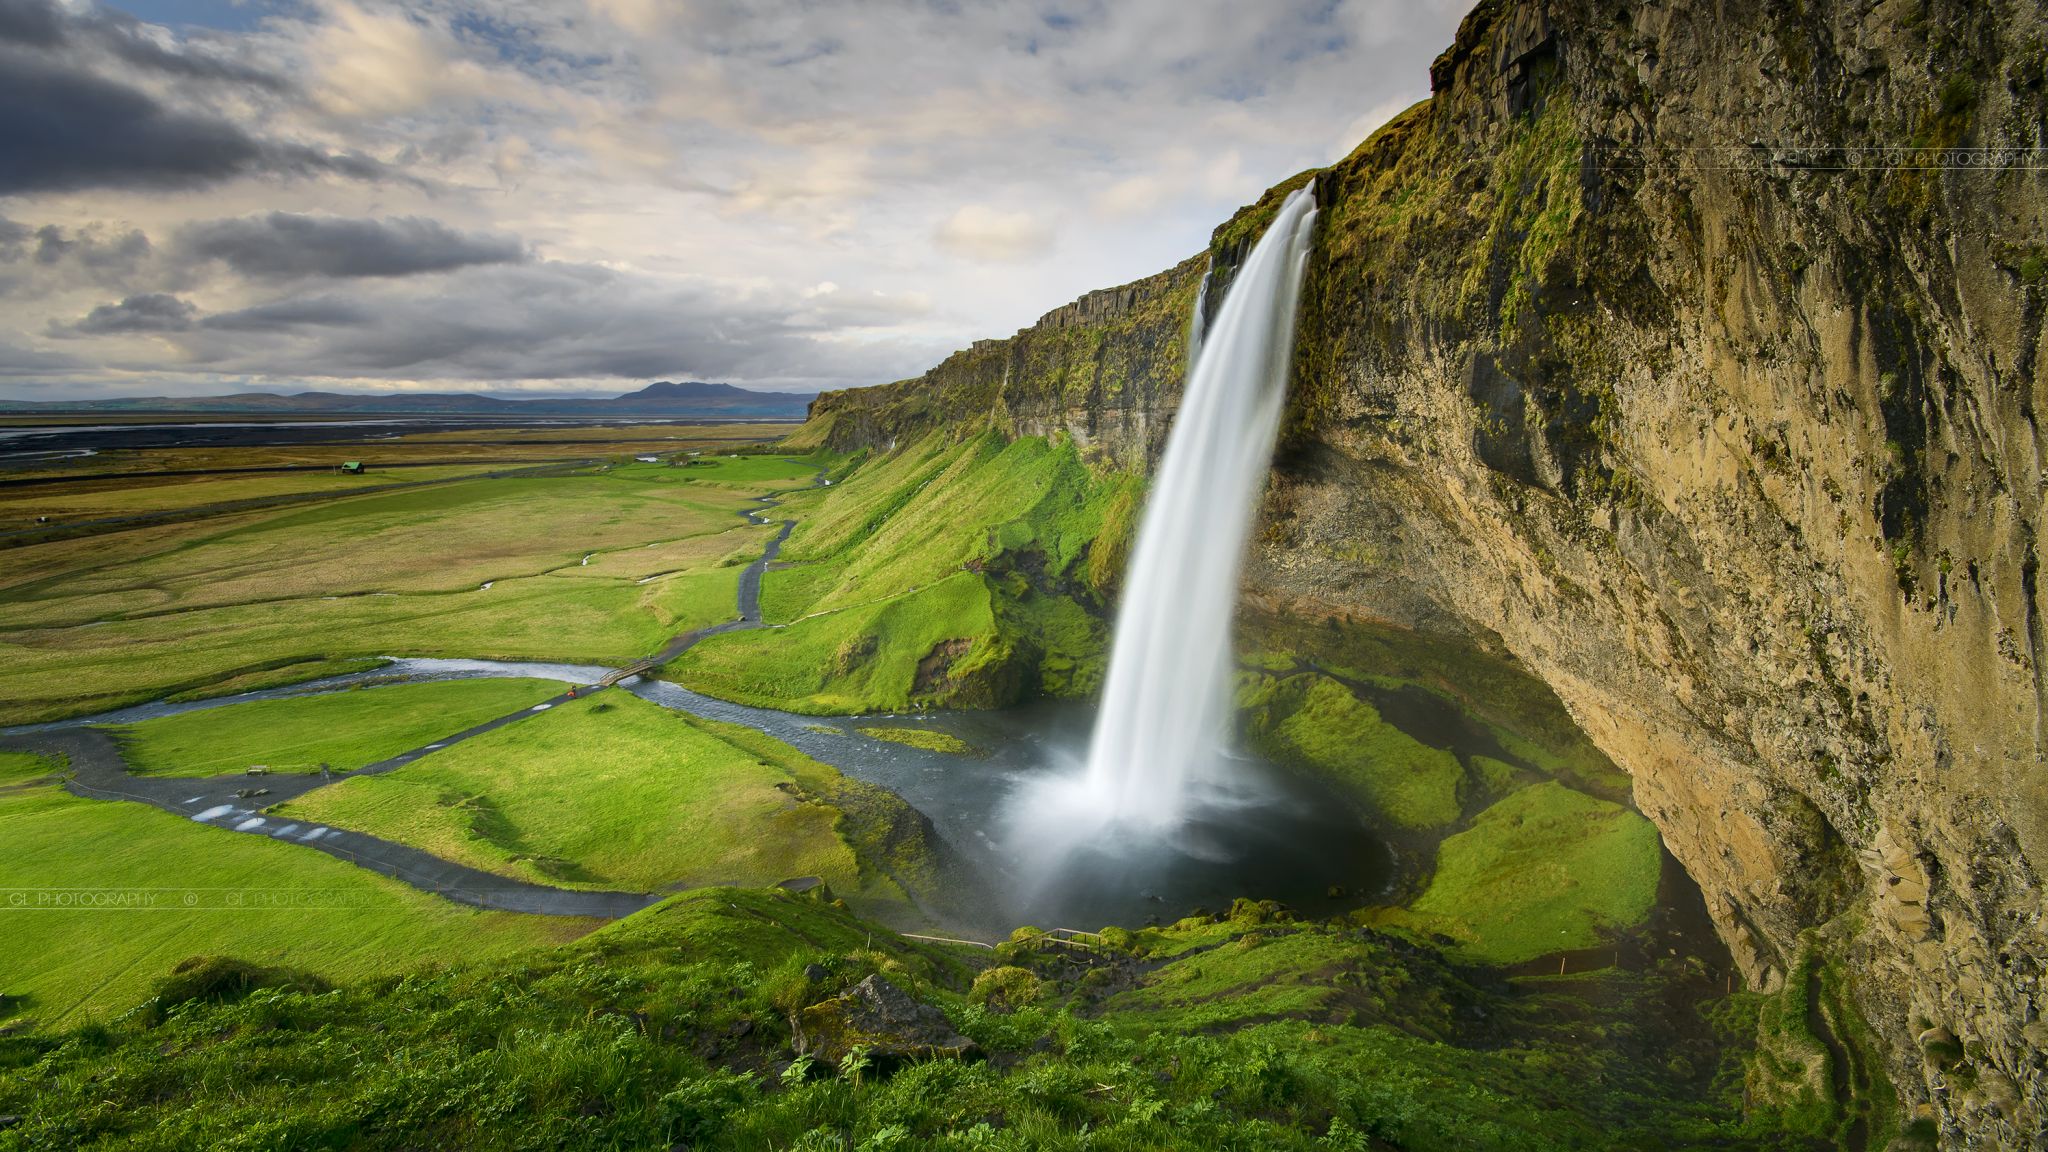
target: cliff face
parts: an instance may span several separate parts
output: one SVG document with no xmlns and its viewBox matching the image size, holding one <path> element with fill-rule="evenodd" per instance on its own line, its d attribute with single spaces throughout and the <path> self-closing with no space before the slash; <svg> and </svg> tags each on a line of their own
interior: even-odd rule
<svg viewBox="0 0 2048 1152">
<path fill-rule="evenodd" d="M 889 445 L 900 436 L 943 426 L 963 431 L 991 425 L 1012 434 L 1040 435 L 1063 429 L 1095 456 L 1141 467 L 1161 441 L 1179 395 L 1193 306 L 1207 261 L 1204 255 L 1132 284 L 1093 292 L 1057 309 L 1008 340 L 980 340 L 918 378 L 884 387 L 822 393 L 812 405 L 807 436 L 837 449 Z"/>
<path fill-rule="evenodd" d="M 2032 2 L 1903 0 L 1695 5 L 1520 0 L 1481 4 L 1431 71 L 1434 93 L 1316 179 L 1324 216 L 1304 303 L 1293 406 L 1249 579 L 1255 594 L 1298 614 L 1353 614 L 1506 649 L 1553 687 L 1601 748 L 1632 774 L 1637 802 L 1702 888 L 1721 932 L 1756 987 L 1775 988 L 1810 955 L 1843 967 L 1906 1105 L 1957 1147 L 2026 1147 L 2041 1143 L 2048 1102 L 2041 870 L 2048 858 L 2047 603 L 2037 579 L 2048 492 L 2038 417 L 2048 284 L 2048 17 Z M 914 382 L 819 398 L 813 427 L 842 447 L 984 418 L 1021 432 L 1066 429 L 1111 461 L 1142 467 L 1176 402 L 1186 321 L 1205 257 L 1148 280 L 1084 299 L 1008 341 L 979 343 Z M 1218 229 L 1210 250 L 1225 273 L 1293 180 Z M 2009 148 L 2017 155 L 1948 154 L 1951 148 Z"/>
</svg>

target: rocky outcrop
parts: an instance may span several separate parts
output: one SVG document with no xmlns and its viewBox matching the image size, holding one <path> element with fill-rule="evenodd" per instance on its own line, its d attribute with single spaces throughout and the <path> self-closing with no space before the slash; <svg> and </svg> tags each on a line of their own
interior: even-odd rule
<svg viewBox="0 0 2048 1152">
<path fill-rule="evenodd" d="M 836 1066 L 858 1051 L 885 1066 L 918 1060 L 975 1055 L 979 1051 L 973 1042 L 955 1031 L 942 1010 L 912 997 L 880 975 L 871 975 L 842 995 L 806 1007 L 793 1018 L 794 1043 L 798 1053 Z"/>
<path fill-rule="evenodd" d="M 2039 422 L 2048 286 L 2048 21 L 2039 5 L 2008 0 L 1838 0 L 1800 5 L 1506 1 L 1481 4 L 1431 71 L 1434 93 L 1316 178 L 1323 220 L 1304 300 L 1292 409 L 1249 579 L 1258 598 L 1295 614 L 1351 614 L 1504 648 L 1552 686 L 1597 744 L 1632 775 L 1636 800 L 1704 891 L 1720 930 L 1755 987 L 1776 988 L 1816 948 L 1840 962 L 1907 1109 L 1952 1147 L 2036 1147 L 2048 1112 L 2041 868 L 2048 859 L 2048 765 L 2044 760 L 2048 633 L 2039 569 L 2048 495 Z M 918 382 L 822 397 L 813 411 L 852 445 L 954 422 L 1069 431 L 1118 463 L 1143 466 L 1171 410 L 1199 258 L 1151 280 L 1121 310 L 1049 323 L 955 357 Z M 1224 271 L 1299 176 L 1218 229 L 1211 251 Z M 1921 1036 L 1955 1037 L 1932 1057 Z"/>
<path fill-rule="evenodd" d="M 1121 287 L 1093 292 L 1053 311 L 1007 340 L 980 340 L 916 379 L 885 387 L 822 393 L 812 405 L 810 434 L 832 448 L 884 447 L 940 425 L 963 432 L 993 426 L 1011 434 L 1038 435 L 1059 430 L 1071 435 L 1097 458 L 1143 465 L 1156 449 L 1178 399 L 1191 311 L 1207 259 L 1200 256 L 1154 276 Z"/>
</svg>

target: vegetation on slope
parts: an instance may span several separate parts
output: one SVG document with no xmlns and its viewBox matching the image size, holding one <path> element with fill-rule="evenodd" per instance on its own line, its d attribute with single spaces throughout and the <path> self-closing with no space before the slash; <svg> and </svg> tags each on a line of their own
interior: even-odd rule
<svg viewBox="0 0 2048 1152">
<path fill-rule="evenodd" d="M 1431 882 L 1406 915 L 1394 914 L 1394 922 L 1416 924 L 1455 940 L 1453 954 L 1481 962 L 1508 965 L 1553 953 L 1596 946 L 1609 932 L 1642 924 L 1655 904 L 1661 852 L 1655 826 L 1636 812 L 1550 781 L 1524 788 L 1483 811 L 1469 828 L 1441 842 Z"/>
<path fill-rule="evenodd" d="M 207 776 L 264 766 L 276 771 L 355 770 L 559 695 L 564 686 L 556 682 L 524 679 L 479 679 L 363 687 L 335 693 L 254 701 L 177 714 L 114 729 L 131 770 L 145 774 Z"/>
<path fill-rule="evenodd" d="M 147 1011 L 109 1027 L 0 1037 L 0 1109 L 23 1118 L 6 1136 L 22 1147 L 352 1147 L 818 1149 L 1232 1148 L 1593 1149 L 1760 1146 L 1770 1119 L 1740 1120 L 1739 1070 L 1698 1014 L 1704 981 L 1683 962 L 1568 981 L 1473 982 L 1429 953 L 1388 937 L 1293 922 L 1270 906 L 1069 946 L 1024 932 L 993 955 L 908 941 L 816 898 L 769 891 L 707 890 L 683 895 L 555 951 L 327 990 L 294 974 L 225 963 L 200 966 L 165 984 Z M 968 1057 L 906 1058 L 901 1037 L 862 1030 L 835 1063 L 794 1027 L 878 976 L 972 1042 Z"/>
<path fill-rule="evenodd" d="M 1099 597 L 1119 572 L 1137 481 L 1090 471 L 1070 443 L 983 434 L 952 443 L 936 435 L 887 455 L 861 456 L 832 471 L 832 485 L 789 496 L 775 513 L 798 522 L 763 586 L 763 617 L 776 628 L 709 637 L 672 666 L 671 674 L 694 689 L 741 702 L 819 713 L 895 710 L 916 706 L 995 707 L 1033 694 L 1084 695 L 1099 683 L 1104 643 Z"/>
<path fill-rule="evenodd" d="M 1311 674 L 1278 679 L 1256 674 L 1239 692 L 1240 707 L 1250 710 L 1251 736 L 1260 748 L 1284 760 L 1307 764 L 1361 796 L 1373 811 L 1398 828 L 1425 831 L 1456 823 L 1463 809 L 1465 769 L 1450 751 L 1425 745 L 1382 718 L 1379 712 L 1335 680 Z"/>
<path fill-rule="evenodd" d="M 43 781 L 62 772 L 65 765 L 52 758 L 36 754 L 10 751 L 0 751 L 0 787 L 11 788 Z"/>
</svg>

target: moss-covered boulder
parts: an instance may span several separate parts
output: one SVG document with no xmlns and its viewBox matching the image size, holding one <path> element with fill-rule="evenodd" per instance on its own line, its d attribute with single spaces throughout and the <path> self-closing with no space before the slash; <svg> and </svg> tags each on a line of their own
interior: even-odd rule
<svg viewBox="0 0 2048 1152">
<path fill-rule="evenodd" d="M 879 975 L 870 976 L 844 994 L 802 1009 L 793 1020 L 794 1042 L 798 1053 L 826 1063 L 837 1064 L 858 1048 L 879 1065 L 945 1057 L 967 1057 L 980 1052 L 974 1042 L 959 1034 L 942 1011 L 913 997 Z"/>
</svg>

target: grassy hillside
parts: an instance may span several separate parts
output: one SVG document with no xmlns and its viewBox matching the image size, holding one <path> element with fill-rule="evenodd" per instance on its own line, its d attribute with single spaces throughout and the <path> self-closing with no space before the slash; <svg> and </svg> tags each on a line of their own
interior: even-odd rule
<svg viewBox="0 0 2048 1152">
<path fill-rule="evenodd" d="M 730 889 L 688 893 L 553 952 L 329 990 L 291 974 L 220 963 L 166 981 L 148 1009 L 111 1028 L 0 1037 L 0 1110 L 23 1117 L 7 1138 L 25 1147 L 275 1147 L 1061 1149 L 1251 1148 L 1610 1149 L 1764 1147 L 1776 1117 L 1742 1118 L 1740 1059 L 1701 1017 L 1705 982 L 1684 961 L 1575 979 L 1474 983 L 1429 954 L 1371 934 L 1296 923 L 1266 907 L 1068 946 L 1024 933 L 992 954 L 905 940 L 814 897 Z M 791 1021 L 830 1019 L 840 996 L 879 975 L 972 1042 L 972 1057 L 902 1058 L 907 1040 L 884 1031 L 794 1033 Z"/>
<path fill-rule="evenodd" d="M 671 666 L 670 674 L 693 689 L 744 702 L 826 714 L 926 706 L 993 707 L 1035 694 L 1083 695 L 1099 683 L 1105 631 L 1100 619 L 1101 596 L 1120 573 L 1140 486 L 1134 477 L 1090 470 L 1071 443 L 982 433 L 957 442 L 936 435 L 889 454 L 855 456 L 834 467 L 830 484 L 785 498 L 774 515 L 798 522 L 762 587 L 763 618 L 776 628 L 710 637 Z"/>
</svg>

